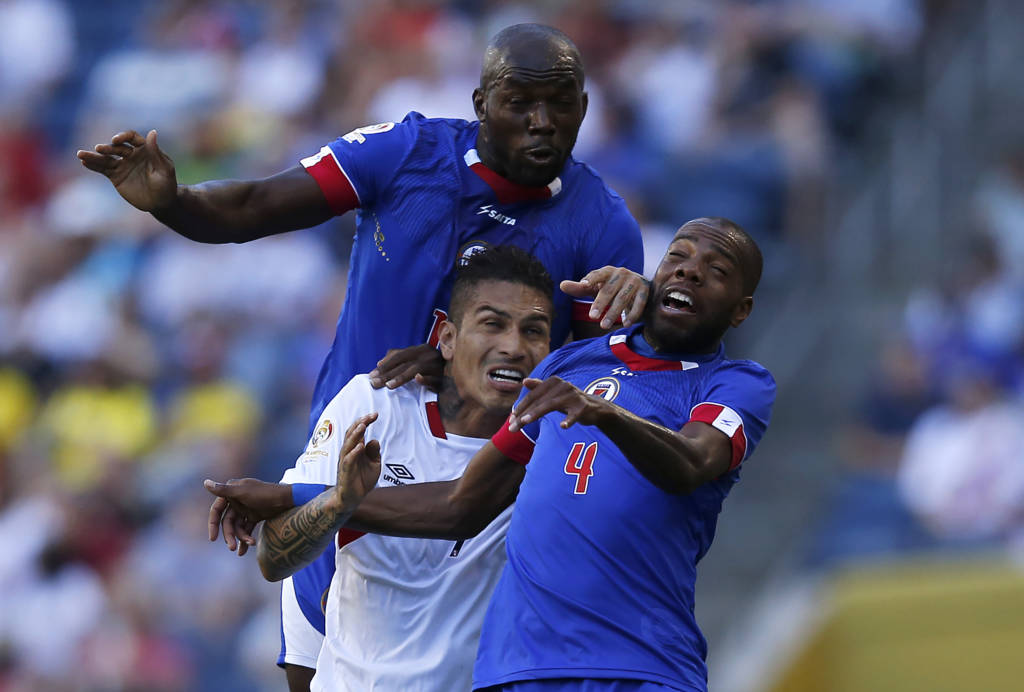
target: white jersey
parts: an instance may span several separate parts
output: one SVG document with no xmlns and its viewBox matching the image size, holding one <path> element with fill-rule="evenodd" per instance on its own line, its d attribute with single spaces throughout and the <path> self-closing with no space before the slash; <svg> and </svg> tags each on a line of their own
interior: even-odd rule
<svg viewBox="0 0 1024 692">
<path fill-rule="evenodd" d="M 471 689 L 473 665 L 486 607 L 505 563 L 505 537 L 511 512 L 509 507 L 474 539 L 455 541 L 387 537 L 342 530 L 337 537 L 336 570 L 327 598 L 325 634 L 311 690 L 414 692 L 448 692 Z M 472 457 L 487 440 L 445 433 L 434 393 L 413 382 L 397 390 L 372 389 L 366 374 L 352 379 L 324 410 L 308 445 L 294 467 L 285 473 L 283 481 L 335 485 L 339 452 L 347 428 L 359 416 L 376 411 L 380 416 L 367 430 L 365 440 L 377 439 L 381 446 L 382 467 L 378 487 L 458 479 Z"/>
</svg>

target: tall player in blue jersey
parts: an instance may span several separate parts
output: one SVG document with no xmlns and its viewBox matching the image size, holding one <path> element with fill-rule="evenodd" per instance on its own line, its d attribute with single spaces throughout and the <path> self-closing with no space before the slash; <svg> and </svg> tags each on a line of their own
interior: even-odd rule
<svg viewBox="0 0 1024 692">
<path fill-rule="evenodd" d="M 516 499 L 506 543 L 508 561 L 488 608 L 474 672 L 474 688 L 510 692 L 650 692 L 656 690 L 707 691 L 706 644 L 694 617 L 696 565 L 710 547 L 723 501 L 766 429 L 775 395 L 774 378 L 756 362 L 727 359 L 721 341 L 725 331 L 742 323 L 750 313 L 762 263 L 757 245 L 741 228 L 724 219 L 696 219 L 679 229 L 656 273 L 643 323 L 605 337 L 572 343 L 551 354 L 536 368 L 506 425 L 474 456 L 460 480 L 372 490 L 344 526 L 364 531 L 455 540 L 470 538 Z M 362 432 L 372 415 L 352 422 L 338 464 L 352 470 L 382 460 L 368 458 Z M 318 520 L 343 522 L 355 508 L 340 499 L 342 476 Z M 273 492 L 287 500 L 292 490 L 282 486 Z"/>
<path fill-rule="evenodd" d="M 595 334 L 594 316 L 605 315 L 601 327 L 625 310 L 627 321 L 638 319 L 647 291 L 637 275 L 610 270 L 610 265 L 642 272 L 642 249 L 639 229 L 620 197 L 606 187 L 594 171 L 570 156 L 588 104 L 579 50 L 566 35 L 550 27 L 528 24 L 509 27 L 493 38 L 485 54 L 480 86 L 472 95 L 478 122 L 426 118 L 411 112 L 401 123 L 384 123 L 351 131 L 289 169 L 266 179 L 177 185 L 172 161 L 157 146 L 157 133 L 124 132 L 78 156 L 85 167 L 106 175 L 125 199 L 186 237 L 206 243 L 242 242 L 318 224 L 356 208 L 357 232 L 351 255 L 347 294 L 332 347 L 318 377 L 309 419 L 312 428 L 326 404 L 354 375 L 370 371 L 376 385 L 399 386 L 441 359 L 432 346 L 449 301 L 456 260 L 482 246 L 516 244 L 540 259 L 555 280 L 589 278 L 599 292 L 591 305 L 557 294 L 551 345 L 562 345 L 570 331 L 578 338 Z M 322 595 L 330 581 L 333 553 L 329 550 L 318 569 L 295 575 L 294 586 L 299 609 L 316 629 L 323 633 Z M 317 652 L 304 652 L 289 660 L 286 636 L 282 661 L 311 666 Z M 380 360 L 387 351 L 427 342 L 424 347 L 409 349 Z"/>
</svg>

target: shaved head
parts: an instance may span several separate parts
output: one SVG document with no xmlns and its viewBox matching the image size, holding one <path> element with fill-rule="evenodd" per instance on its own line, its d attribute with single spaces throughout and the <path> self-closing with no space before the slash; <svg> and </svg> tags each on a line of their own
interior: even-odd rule
<svg viewBox="0 0 1024 692">
<path fill-rule="evenodd" d="M 578 48 L 567 35 L 555 28 L 539 24 L 526 23 L 508 26 L 492 38 L 485 51 L 480 86 L 485 89 L 505 77 L 509 70 L 543 73 L 562 72 L 576 79 L 581 90 L 584 82 L 583 64 Z"/>
<path fill-rule="evenodd" d="M 743 285 L 745 294 L 750 296 L 754 294 L 762 274 L 763 260 L 762 254 L 755 240 L 740 226 L 727 218 L 719 217 L 701 217 L 690 221 L 683 225 L 677 232 L 676 237 L 684 234 L 686 230 L 695 226 L 701 226 L 723 234 L 732 242 L 728 244 L 735 248 L 737 255 L 736 259 L 743 276 Z"/>
<path fill-rule="evenodd" d="M 528 186 L 546 186 L 559 175 L 570 156 L 587 109 L 588 98 L 583 88 L 583 66 L 578 49 L 564 33 L 551 27 L 537 24 L 517 24 L 502 30 L 492 39 L 485 53 L 480 86 L 473 91 L 474 109 L 480 124 L 477 140 L 477 150 L 483 164 L 495 172 L 518 184 Z"/>
</svg>

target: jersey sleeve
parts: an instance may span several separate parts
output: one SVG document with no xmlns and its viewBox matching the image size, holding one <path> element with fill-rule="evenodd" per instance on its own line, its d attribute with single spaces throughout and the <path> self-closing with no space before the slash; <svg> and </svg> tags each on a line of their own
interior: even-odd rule
<svg viewBox="0 0 1024 692">
<path fill-rule="evenodd" d="M 357 207 L 372 208 L 393 178 L 415 143 L 419 129 L 419 119 L 409 115 L 401 123 L 387 122 L 358 128 L 338 138 L 313 155 L 301 160 L 301 164 L 316 181 L 333 211 L 339 215 Z"/>
<path fill-rule="evenodd" d="M 730 440 L 732 446 L 731 471 L 752 454 L 767 428 L 775 398 L 776 387 L 774 379 L 768 371 L 753 362 L 739 361 L 715 373 L 703 395 L 704 400 L 692 408 L 689 420 L 706 423 L 724 433 Z"/>
<path fill-rule="evenodd" d="M 642 275 L 644 267 L 644 258 L 642 236 L 639 226 L 622 201 L 616 197 L 617 204 L 613 208 L 602 231 L 588 244 L 578 278 L 582 278 L 588 272 L 606 266 L 624 267 Z M 591 318 L 589 312 L 593 298 L 578 298 L 573 301 L 572 320 L 576 322 L 599 322 L 603 315 Z"/>
<path fill-rule="evenodd" d="M 292 467 L 284 473 L 281 482 L 292 484 L 314 484 L 328 486 L 335 484 L 337 477 L 337 465 L 346 430 L 356 418 L 377 410 L 378 403 L 373 396 L 373 390 L 366 375 L 359 375 L 352 379 L 331 401 L 323 411 L 305 448 Z M 312 489 L 302 489 L 293 493 L 293 499 L 309 499 L 308 494 Z M 370 425 L 366 431 L 367 439 L 372 436 L 374 424 Z"/>
</svg>

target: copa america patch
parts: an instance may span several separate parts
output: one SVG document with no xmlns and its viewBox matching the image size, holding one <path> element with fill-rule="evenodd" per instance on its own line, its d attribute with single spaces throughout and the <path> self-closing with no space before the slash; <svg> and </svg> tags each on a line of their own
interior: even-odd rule
<svg viewBox="0 0 1024 692">
<path fill-rule="evenodd" d="M 613 401 L 617 396 L 620 390 L 620 383 L 615 377 L 602 377 L 592 382 L 584 389 L 584 393 L 597 396 L 609 401 Z"/>
<path fill-rule="evenodd" d="M 490 248 L 490 244 L 484 241 L 474 240 L 463 245 L 460 249 L 458 255 L 457 262 L 460 266 L 466 264 L 469 258 L 475 254 L 482 252 Z"/>
<path fill-rule="evenodd" d="M 333 433 L 333 424 L 329 419 L 323 421 L 316 429 L 313 434 L 311 440 L 311 445 L 314 447 L 318 447 L 330 439 Z"/>
</svg>

